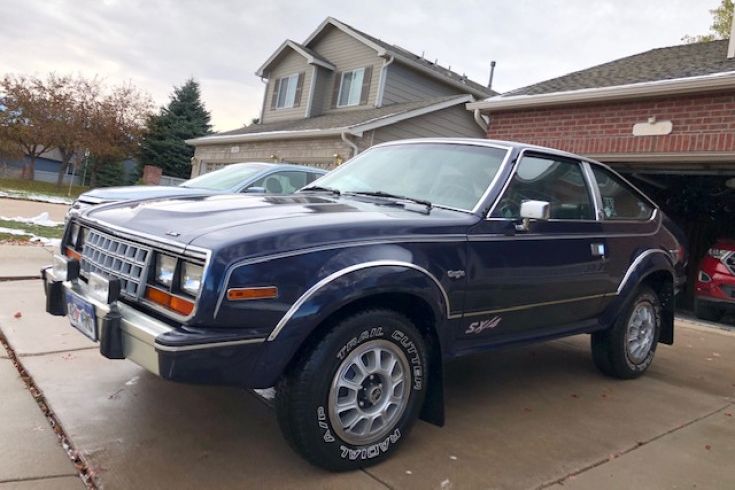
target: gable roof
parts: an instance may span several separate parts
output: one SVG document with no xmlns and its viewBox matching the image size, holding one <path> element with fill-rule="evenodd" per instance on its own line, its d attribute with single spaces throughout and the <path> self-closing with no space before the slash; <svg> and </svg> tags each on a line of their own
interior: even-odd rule
<svg viewBox="0 0 735 490">
<path fill-rule="evenodd" d="M 468 104 L 467 109 L 488 109 L 503 110 L 570 104 L 632 99 L 636 98 L 729 90 L 735 88 L 735 58 L 727 58 L 729 39 L 681 45 L 654 49 L 599 65 L 521 88 L 477 102 Z"/>
<path fill-rule="evenodd" d="M 595 66 L 508 92 L 502 95 L 529 95 L 622 85 L 645 82 L 683 78 L 735 71 L 735 58 L 727 58 L 728 40 L 715 41 L 680 45 L 655 49 Z"/>
<path fill-rule="evenodd" d="M 264 77 L 267 72 L 266 70 L 273 64 L 286 49 L 291 49 L 305 58 L 309 64 L 314 64 L 334 71 L 335 66 L 319 54 L 304 46 L 291 40 L 286 40 L 281 45 L 256 72 L 257 76 Z"/>
<path fill-rule="evenodd" d="M 314 32 L 308 36 L 303 45 L 308 47 L 327 27 L 332 26 L 347 34 L 375 50 L 379 56 L 388 57 L 393 56 L 396 60 L 438 80 L 466 91 L 477 97 L 484 98 L 498 93 L 477 82 L 470 80 L 465 76 L 429 61 L 401 47 L 390 44 L 332 17 L 327 17 L 317 28 Z"/>
<path fill-rule="evenodd" d="M 337 112 L 309 118 L 279 121 L 262 124 L 255 124 L 234 130 L 222 132 L 213 135 L 187 140 L 187 144 L 196 145 L 243 142 L 257 140 L 265 140 L 286 139 L 327 136 L 337 136 L 343 133 L 360 136 L 366 131 L 390 125 L 408 119 L 469 102 L 473 100 L 472 95 L 455 95 L 410 102 L 393 104 L 378 108 Z"/>
</svg>

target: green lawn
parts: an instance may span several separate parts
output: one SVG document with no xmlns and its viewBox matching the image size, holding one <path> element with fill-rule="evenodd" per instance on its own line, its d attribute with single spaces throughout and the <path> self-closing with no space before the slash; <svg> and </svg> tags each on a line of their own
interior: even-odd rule
<svg viewBox="0 0 735 490">
<path fill-rule="evenodd" d="M 64 197 L 76 198 L 80 194 L 90 189 L 85 186 L 72 186 L 70 194 L 68 196 L 69 188 L 68 184 L 58 187 L 52 183 L 24 180 L 20 179 L 0 178 L 0 191 L 16 191 L 22 193 L 33 193 Z"/>
<path fill-rule="evenodd" d="M 14 235 L 7 233 L 0 232 L 0 243 L 7 241 L 22 242 L 28 242 L 31 237 L 23 235 Z"/>
<path fill-rule="evenodd" d="M 61 238 L 63 233 L 64 227 L 63 225 L 52 227 L 43 226 L 9 220 L 4 220 L 0 219 L 0 228 L 4 228 L 17 229 L 40 237 L 49 238 Z M 0 239 L 27 239 L 31 237 L 18 236 L 5 233 L 0 233 Z"/>
</svg>

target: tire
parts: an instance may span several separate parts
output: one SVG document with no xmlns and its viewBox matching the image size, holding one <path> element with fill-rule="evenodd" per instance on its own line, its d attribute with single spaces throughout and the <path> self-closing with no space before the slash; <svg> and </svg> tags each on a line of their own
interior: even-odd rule
<svg viewBox="0 0 735 490">
<path fill-rule="evenodd" d="M 592 357 L 597 368 L 606 375 L 622 379 L 632 379 L 641 376 L 649 367 L 653 360 L 658 342 L 661 328 L 661 303 L 655 292 L 646 286 L 642 286 L 611 328 L 604 331 L 592 333 L 591 339 Z"/>
<path fill-rule="evenodd" d="M 277 384 L 276 409 L 280 428 L 292 448 L 312 464 L 333 471 L 343 471 L 361 468 L 380 462 L 395 452 L 416 421 L 425 398 L 428 372 L 426 348 L 422 336 L 407 317 L 388 309 L 368 309 L 349 316 L 330 328 L 327 334 L 305 350 Z M 345 406 L 338 412 L 337 401 Z M 393 387 L 386 389 L 388 382 Z"/>
<path fill-rule="evenodd" d="M 720 320 L 723 315 L 723 311 L 717 308 L 706 303 L 705 301 L 695 300 L 694 307 L 696 317 L 703 320 L 716 322 Z"/>
</svg>

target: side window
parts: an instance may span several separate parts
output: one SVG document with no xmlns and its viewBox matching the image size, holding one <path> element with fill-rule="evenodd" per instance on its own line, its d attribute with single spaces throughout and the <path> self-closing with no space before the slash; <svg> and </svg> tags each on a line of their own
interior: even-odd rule
<svg viewBox="0 0 735 490">
<path fill-rule="evenodd" d="M 277 79 L 274 83 L 274 87 L 271 102 L 271 110 L 292 108 L 299 107 L 301 99 L 301 94 L 303 86 L 304 73 L 301 72 Z"/>
<path fill-rule="evenodd" d="M 290 194 L 305 186 L 307 182 L 307 173 L 300 171 L 283 171 L 279 172 L 275 172 L 253 183 L 248 187 L 264 187 L 267 193 L 276 194 Z"/>
<path fill-rule="evenodd" d="M 612 220 L 640 220 L 644 221 L 651 218 L 653 211 L 653 207 L 625 182 L 613 173 L 596 165 L 592 166 L 593 173 L 601 194 L 605 219 Z"/>
<path fill-rule="evenodd" d="M 520 219 L 520 209 L 522 202 L 529 200 L 546 201 L 550 203 L 550 218 L 566 220 L 595 220 L 595 214 L 593 201 L 585 180 L 581 166 L 578 162 L 563 160 L 559 160 L 549 157 L 526 156 L 520 161 L 517 170 L 505 192 L 492 213 L 492 218 Z"/>
<path fill-rule="evenodd" d="M 306 184 L 309 184 L 313 182 L 323 175 L 323 174 L 309 172 L 308 174 L 307 172 L 307 180 Z"/>
</svg>

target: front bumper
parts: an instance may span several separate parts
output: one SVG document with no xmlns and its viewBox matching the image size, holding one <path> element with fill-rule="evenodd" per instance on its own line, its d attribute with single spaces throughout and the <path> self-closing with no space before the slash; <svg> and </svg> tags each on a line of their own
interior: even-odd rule
<svg viewBox="0 0 735 490">
<path fill-rule="evenodd" d="M 152 373 L 169 380 L 207 384 L 231 385 L 265 389 L 272 376 L 263 376 L 259 371 L 259 361 L 265 345 L 265 337 L 254 338 L 230 333 L 226 335 L 207 331 L 187 329 L 183 326 L 177 328 L 120 301 L 108 305 L 100 302 L 89 296 L 87 285 L 82 281 L 60 281 L 53 276 L 53 270 L 49 267 L 41 270 L 46 298 L 46 311 L 52 315 L 63 316 L 67 315 L 66 293 L 71 290 L 92 305 L 95 311 L 97 334 L 101 355 L 111 359 L 129 359 Z"/>
</svg>

